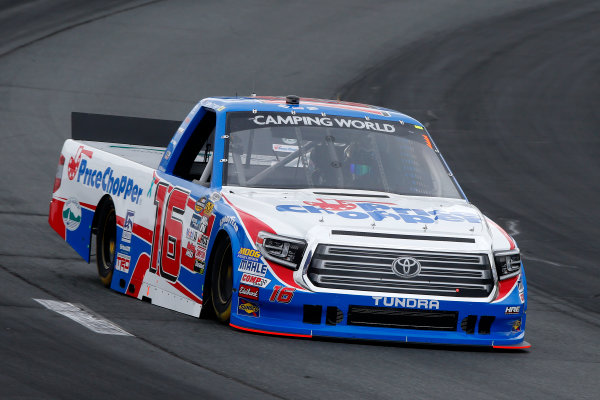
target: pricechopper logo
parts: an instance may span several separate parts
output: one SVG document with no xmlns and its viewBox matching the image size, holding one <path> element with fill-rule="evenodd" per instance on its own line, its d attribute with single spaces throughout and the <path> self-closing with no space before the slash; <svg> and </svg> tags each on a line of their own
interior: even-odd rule
<svg viewBox="0 0 600 400">
<path fill-rule="evenodd" d="M 117 175 L 115 170 L 110 167 L 108 167 L 103 170 L 97 170 L 89 167 L 87 159 L 83 159 L 79 156 L 77 176 L 77 182 L 97 189 L 101 189 L 103 192 L 115 195 L 136 204 L 140 203 L 143 191 L 142 187 L 137 185 L 131 177 Z"/>
<path fill-rule="evenodd" d="M 91 159 L 93 154 L 93 152 L 89 150 L 85 150 L 83 146 L 80 146 L 77 151 L 74 157 L 70 157 L 68 165 L 68 176 L 69 180 L 73 180 L 76 175 L 82 159 L 83 154 L 84 155 Z"/>
<path fill-rule="evenodd" d="M 364 219 L 371 218 L 376 221 L 380 221 L 387 218 L 390 218 L 408 223 L 433 223 L 438 220 L 453 222 L 460 222 L 481 223 L 481 220 L 477 214 L 458 212 L 442 212 L 438 210 L 427 211 L 422 209 L 414 209 L 398 207 L 393 203 L 384 203 L 361 201 L 322 199 L 313 202 L 305 201 L 301 204 L 291 204 L 277 205 L 276 210 L 280 212 L 327 214 L 333 214 L 346 219 Z"/>
</svg>

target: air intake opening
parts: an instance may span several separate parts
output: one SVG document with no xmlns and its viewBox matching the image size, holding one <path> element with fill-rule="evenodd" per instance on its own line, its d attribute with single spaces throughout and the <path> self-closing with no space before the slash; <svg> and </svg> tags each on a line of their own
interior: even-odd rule
<svg viewBox="0 0 600 400">
<path fill-rule="evenodd" d="M 303 305 L 303 322 L 311 324 L 320 324 L 322 317 L 322 306 L 318 305 Z"/>
<path fill-rule="evenodd" d="M 467 333 L 468 334 L 474 334 L 475 332 L 475 328 L 477 320 L 477 316 L 475 315 L 468 315 L 468 316 L 464 318 L 461 322 L 461 329 Z"/>
<path fill-rule="evenodd" d="M 334 306 L 328 306 L 326 310 L 326 324 L 329 325 L 336 325 L 342 322 L 344 316 L 342 311 L 338 308 Z"/>
<path fill-rule="evenodd" d="M 390 308 L 350 305 L 346 324 L 352 325 L 380 327 L 423 330 L 448 331 L 457 331 L 458 312 L 450 311 L 420 310 L 413 310 L 398 308 Z"/>
<path fill-rule="evenodd" d="M 490 334 L 491 328 L 491 326 L 495 319 L 495 316 L 482 316 L 480 320 L 479 325 L 478 333 L 481 334 Z"/>
</svg>

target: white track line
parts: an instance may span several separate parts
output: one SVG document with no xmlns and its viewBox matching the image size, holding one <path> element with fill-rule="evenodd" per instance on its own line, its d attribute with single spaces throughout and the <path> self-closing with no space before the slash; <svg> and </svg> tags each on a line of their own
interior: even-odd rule
<svg viewBox="0 0 600 400">
<path fill-rule="evenodd" d="M 47 308 L 62 315 L 67 317 L 93 331 L 97 333 L 104 334 L 128 336 L 133 336 L 112 322 L 90 312 L 85 310 L 81 306 L 66 302 L 43 299 L 33 299 Z"/>
</svg>

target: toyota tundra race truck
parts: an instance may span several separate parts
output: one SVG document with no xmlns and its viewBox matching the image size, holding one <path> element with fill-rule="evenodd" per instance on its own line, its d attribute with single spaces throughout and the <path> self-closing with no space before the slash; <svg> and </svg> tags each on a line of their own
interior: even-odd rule
<svg viewBox="0 0 600 400">
<path fill-rule="evenodd" d="M 306 98 L 302 97 L 210 97 L 199 102 L 180 125 L 167 121 L 73 114 L 73 136 L 62 147 L 49 213 L 49 224 L 88 263 L 94 246 L 100 282 L 118 292 L 196 317 L 215 313 L 218 320 L 240 330 L 285 336 L 353 338 L 402 342 L 472 345 L 514 349 L 529 348 L 524 339 L 528 289 L 516 241 L 468 201 L 425 127 L 413 118 L 389 109 L 354 103 Z M 156 127 L 171 127 L 156 134 Z"/>
</svg>

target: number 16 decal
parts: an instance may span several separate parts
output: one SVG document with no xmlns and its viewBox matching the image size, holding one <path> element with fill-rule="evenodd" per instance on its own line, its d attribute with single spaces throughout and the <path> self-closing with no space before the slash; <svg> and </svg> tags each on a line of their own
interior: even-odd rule
<svg viewBox="0 0 600 400">
<path fill-rule="evenodd" d="M 157 186 L 155 194 L 154 204 L 157 206 L 156 211 L 156 220 L 152 246 L 152 260 L 150 266 L 150 272 L 155 273 L 160 270 L 160 276 L 170 281 L 175 282 L 179 276 L 181 261 L 181 245 L 183 229 L 183 225 L 182 220 L 189 193 L 179 188 L 171 187 L 166 182 L 160 182 Z"/>
<path fill-rule="evenodd" d="M 270 302 L 290 303 L 292 299 L 294 294 L 295 288 L 288 287 L 284 287 L 277 285 L 273 287 L 273 291 L 269 299 Z"/>
</svg>

